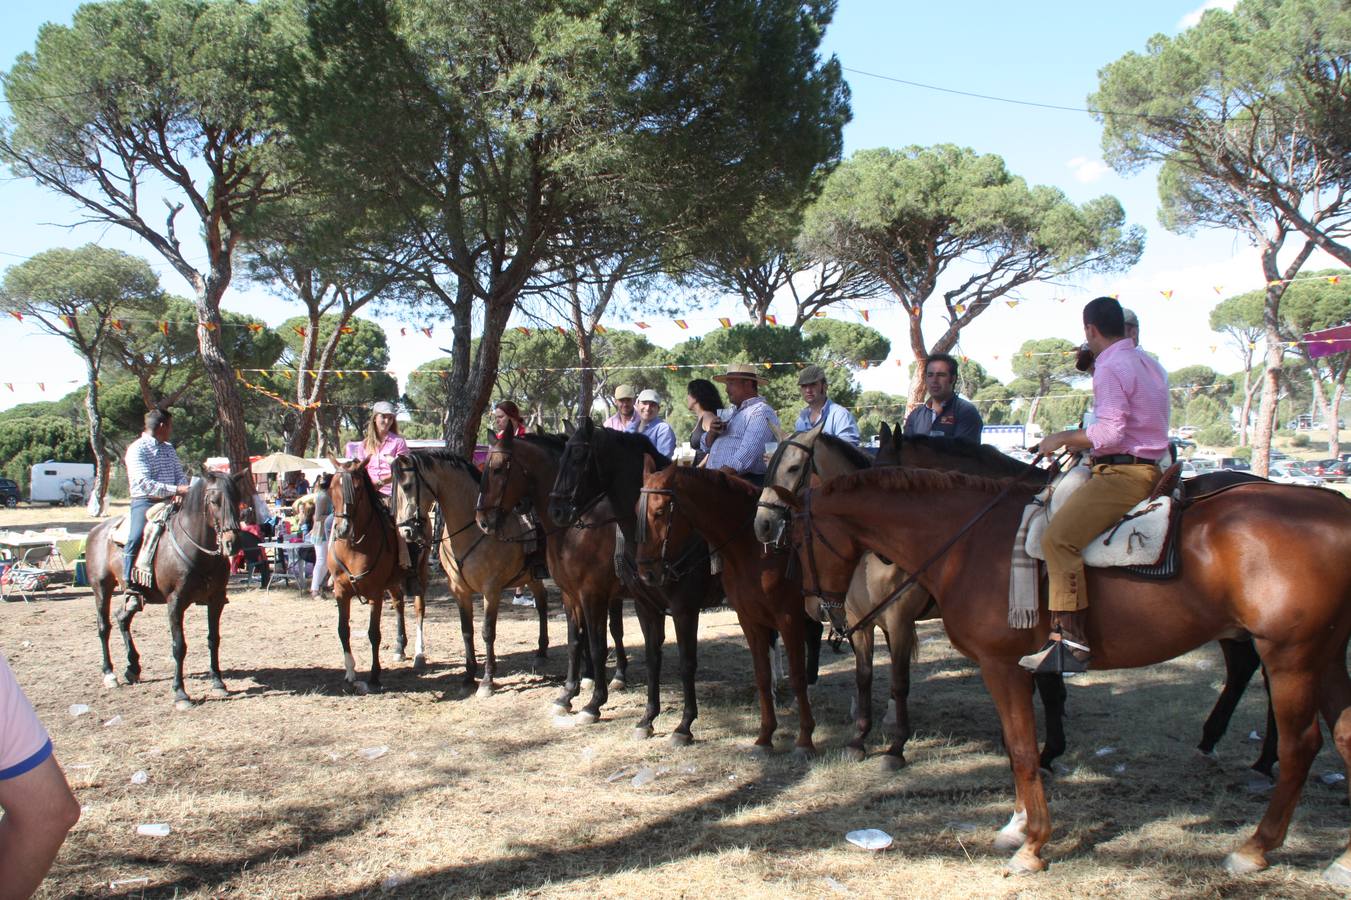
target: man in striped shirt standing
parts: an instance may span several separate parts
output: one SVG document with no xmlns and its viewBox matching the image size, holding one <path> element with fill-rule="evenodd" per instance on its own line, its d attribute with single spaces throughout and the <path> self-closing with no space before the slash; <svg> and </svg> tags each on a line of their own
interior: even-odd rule
<svg viewBox="0 0 1351 900">
<path fill-rule="evenodd" d="M 131 498 L 129 536 L 124 550 L 125 616 L 142 608 L 143 600 L 137 586 L 131 580 L 133 564 L 141 544 L 149 508 L 156 500 L 188 494 L 188 479 L 174 448 L 168 442 L 172 434 L 172 415 L 166 410 L 152 409 L 144 416 L 144 433 L 128 447 L 125 458 Z"/>
<path fill-rule="evenodd" d="M 1160 474 L 1157 462 L 1168 452 L 1169 394 L 1165 369 L 1127 337 L 1123 311 L 1117 299 L 1101 296 L 1089 302 L 1082 313 L 1087 346 L 1094 355 L 1093 385 L 1096 420 L 1085 428 L 1058 432 L 1043 438 L 1038 450 L 1048 456 L 1063 448 L 1091 452 L 1092 473 L 1089 481 L 1072 493 L 1048 524 L 1042 544 L 1049 577 L 1052 639 L 1040 652 L 1024 657 L 1020 664 L 1034 671 L 1084 671 L 1091 657 L 1086 614 L 1088 605 L 1082 549 L 1151 492 Z M 1052 654 L 1056 640 L 1063 640 L 1066 653 Z"/>
</svg>

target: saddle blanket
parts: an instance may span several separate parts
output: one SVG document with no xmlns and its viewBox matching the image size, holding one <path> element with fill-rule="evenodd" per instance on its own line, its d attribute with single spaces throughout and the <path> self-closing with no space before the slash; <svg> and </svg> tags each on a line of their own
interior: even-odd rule
<svg viewBox="0 0 1351 900">
<path fill-rule="evenodd" d="M 1142 500 L 1109 529 L 1083 549 L 1084 565 L 1101 568 L 1128 566 L 1158 566 L 1166 553 L 1172 520 L 1174 500 L 1171 496 Z M 1086 466 L 1076 466 L 1045 490 L 1033 503 L 1033 512 L 1027 523 L 1026 553 L 1037 560 L 1045 560 L 1042 544 L 1048 522 L 1074 491 L 1088 480 L 1091 470 Z"/>
<path fill-rule="evenodd" d="M 146 526 L 142 536 L 142 541 L 133 565 L 133 572 L 128 574 L 128 580 L 145 587 L 153 587 L 153 563 L 159 539 L 166 527 L 174 505 L 168 502 L 152 505 L 147 512 Z M 111 537 L 114 543 L 124 548 L 130 536 L 130 517 L 123 515 L 113 527 Z"/>
</svg>

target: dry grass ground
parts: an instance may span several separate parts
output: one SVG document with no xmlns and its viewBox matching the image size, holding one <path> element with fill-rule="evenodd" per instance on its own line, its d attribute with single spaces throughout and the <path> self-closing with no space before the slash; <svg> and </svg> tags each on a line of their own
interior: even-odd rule
<svg viewBox="0 0 1351 900">
<path fill-rule="evenodd" d="M 422 676 L 391 660 L 392 618 L 385 614 L 386 695 L 347 698 L 336 693 L 341 674 L 333 605 L 289 590 L 234 592 L 224 615 L 222 661 L 231 696 L 176 713 L 171 702 L 169 641 L 162 608 L 153 608 L 135 623 L 147 681 L 137 686 L 103 689 L 88 591 L 62 587 L 35 603 L 0 607 L 0 644 L 49 728 L 83 811 L 39 897 L 689 896 L 694 897 L 1324 897 L 1319 871 L 1347 844 L 1346 785 L 1308 784 L 1287 843 L 1268 872 L 1236 879 L 1221 872 L 1220 861 L 1253 828 L 1265 805 L 1246 768 L 1258 749 L 1246 736 L 1264 720 L 1260 689 L 1244 701 L 1214 763 L 1200 761 L 1191 750 L 1223 674 L 1213 645 L 1149 671 L 1091 674 L 1070 686 L 1070 751 L 1049 787 L 1055 824 L 1048 874 L 1006 878 L 991 842 L 1011 810 L 1011 783 L 995 716 L 973 667 L 948 647 L 938 623 L 926 623 L 912 698 L 917 732 L 909 747 L 910 766 L 896 774 L 842 761 L 852 679 L 851 658 L 826 651 L 822 684 L 814 690 L 821 758 L 805 765 L 789 757 L 795 716 L 784 711 L 775 756 L 762 762 L 746 753 L 756 724 L 750 661 L 731 612 L 718 611 L 704 620 L 696 744 L 674 751 L 662 740 L 678 718 L 673 645 L 668 645 L 665 705 L 655 741 L 634 742 L 630 727 L 640 712 L 644 666 L 636 619 L 627 618 L 632 682 L 594 727 L 560 728 L 547 708 L 563 672 L 563 623 L 553 620 L 551 658 L 535 665 L 533 612 L 506 604 L 498 638 L 504 673 L 501 692 L 483 701 L 464 689 L 457 620 L 444 600 L 432 604 L 430 670 Z M 207 696 L 204 615 L 189 612 L 189 692 Z M 864 826 L 884 829 L 897 839 L 891 852 L 868 854 L 845 843 L 844 833 Z M 68 513 L 0 510 L 0 528 L 70 518 Z M 1343 772 L 1341 762 L 1325 747 L 1314 774 Z M 168 823 L 168 837 L 138 837 L 140 823 Z M 367 664 L 363 623 L 353 623 L 358 662 Z M 642 765 L 656 774 L 645 786 L 632 782 Z M 361 751 L 382 746 L 389 752 L 371 761 Z"/>
</svg>

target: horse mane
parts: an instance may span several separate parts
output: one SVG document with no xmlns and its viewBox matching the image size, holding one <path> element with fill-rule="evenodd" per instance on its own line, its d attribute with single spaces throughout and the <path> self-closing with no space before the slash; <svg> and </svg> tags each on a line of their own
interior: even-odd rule
<svg viewBox="0 0 1351 900">
<path fill-rule="evenodd" d="M 996 479 L 949 471 L 900 467 L 883 467 L 864 470 L 835 478 L 825 483 L 820 489 L 820 497 L 862 488 L 870 490 L 893 490 L 923 493 L 940 492 L 966 488 L 994 494 L 1009 486 L 1010 479 Z M 1038 486 L 1029 483 L 1015 488 L 1032 494 Z"/>
<path fill-rule="evenodd" d="M 941 435 L 904 435 L 898 432 L 895 441 L 902 455 L 902 465 L 907 465 L 904 459 L 904 448 L 907 443 L 913 445 L 917 449 L 925 449 L 940 455 L 969 459 L 1009 475 L 1019 474 L 1026 468 L 1026 464 L 1007 455 L 994 446 Z"/>
<path fill-rule="evenodd" d="M 566 435 L 548 434 L 528 434 L 521 436 L 516 436 L 512 440 L 536 446 L 553 452 L 561 456 L 565 448 L 567 439 Z"/>
<path fill-rule="evenodd" d="M 477 483 L 481 481 L 481 472 L 479 468 L 463 456 L 445 448 L 427 448 L 411 451 L 409 455 L 416 466 L 421 466 L 427 461 L 443 462 L 466 473 Z"/>
<path fill-rule="evenodd" d="M 873 467 L 873 458 L 854 445 L 834 435 L 823 433 L 817 437 L 817 441 L 821 443 L 844 456 L 848 462 L 856 468 L 863 469 Z"/>
<path fill-rule="evenodd" d="M 597 426 L 593 433 L 593 437 L 603 431 L 609 433 L 604 435 L 604 440 L 613 442 L 626 451 L 634 451 L 652 457 L 657 464 L 657 469 L 662 470 L 671 464 L 671 459 L 660 453 L 646 436 L 633 432 L 621 432 L 617 430 Z"/>
<path fill-rule="evenodd" d="M 695 480 L 710 480 L 719 488 L 734 493 L 740 493 L 752 499 L 758 499 L 762 489 L 741 478 L 722 471 L 704 468 L 686 467 L 672 467 L 673 477 Z"/>
</svg>

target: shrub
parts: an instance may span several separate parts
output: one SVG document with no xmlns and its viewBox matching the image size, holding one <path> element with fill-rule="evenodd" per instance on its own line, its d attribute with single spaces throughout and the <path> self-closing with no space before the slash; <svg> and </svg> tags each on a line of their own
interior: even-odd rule
<svg viewBox="0 0 1351 900">
<path fill-rule="evenodd" d="M 1234 440 L 1234 431 L 1229 425 L 1221 423 L 1215 423 L 1204 428 L 1197 433 L 1196 440 L 1198 444 L 1214 447 L 1221 447 L 1231 445 Z"/>
<path fill-rule="evenodd" d="M 1241 447 L 1233 450 L 1231 455 L 1236 458 L 1242 459 L 1251 460 L 1252 456 L 1252 447 Z"/>
<path fill-rule="evenodd" d="M 1297 448 L 1308 448 L 1311 442 L 1308 433 L 1300 433 L 1296 433 L 1291 440 L 1291 446 Z"/>
</svg>

